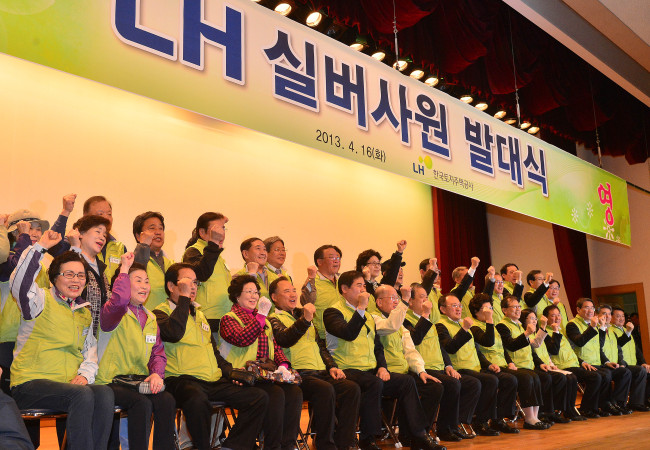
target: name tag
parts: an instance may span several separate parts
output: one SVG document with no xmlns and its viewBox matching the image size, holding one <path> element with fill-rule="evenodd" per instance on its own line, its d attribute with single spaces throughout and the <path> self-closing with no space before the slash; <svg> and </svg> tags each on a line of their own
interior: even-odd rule
<svg viewBox="0 0 650 450">
<path fill-rule="evenodd" d="M 156 335 L 149 335 L 149 334 L 145 337 L 147 345 L 148 344 L 155 344 L 156 340 Z"/>
<path fill-rule="evenodd" d="M 111 256 L 110 258 L 109 256 L 109 262 L 113 264 L 120 264 L 121 260 L 120 258 L 115 257 Z"/>
<path fill-rule="evenodd" d="M 202 323 L 201 326 L 203 330 L 203 331 L 207 332 L 211 332 L 211 330 L 208 324 L 204 323 Z"/>
</svg>

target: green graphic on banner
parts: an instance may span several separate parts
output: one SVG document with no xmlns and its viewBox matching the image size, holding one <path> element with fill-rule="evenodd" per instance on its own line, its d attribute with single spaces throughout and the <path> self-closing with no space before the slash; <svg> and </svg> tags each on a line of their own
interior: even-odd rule
<svg viewBox="0 0 650 450">
<path fill-rule="evenodd" d="M 619 178 L 453 98 L 412 79 L 309 28 L 277 14 L 249 0 L 116 0 L 99 2 L 64 0 L 44 0 L 25 2 L 0 0 L 0 51 L 24 59 L 253 129 L 385 170 L 494 205 L 630 246 L 630 224 L 626 182 Z"/>
</svg>

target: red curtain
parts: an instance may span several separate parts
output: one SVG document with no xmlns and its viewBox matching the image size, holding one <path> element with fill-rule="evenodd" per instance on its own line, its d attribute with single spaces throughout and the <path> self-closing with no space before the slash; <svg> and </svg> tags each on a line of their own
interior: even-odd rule
<svg viewBox="0 0 650 450">
<path fill-rule="evenodd" d="M 477 256 L 481 261 L 474 283 L 478 293 L 483 287 L 486 270 L 491 264 L 491 258 L 485 204 L 476 200 L 440 189 L 432 188 L 433 212 L 436 255 L 439 266 L 442 271 L 441 282 L 443 292 L 448 292 L 455 286 L 450 276 L 454 268 L 460 266 L 469 266 L 472 257 Z"/>
</svg>

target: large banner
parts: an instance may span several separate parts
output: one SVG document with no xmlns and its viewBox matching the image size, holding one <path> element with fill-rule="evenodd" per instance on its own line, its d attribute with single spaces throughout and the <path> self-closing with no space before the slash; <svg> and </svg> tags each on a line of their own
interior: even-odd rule
<svg viewBox="0 0 650 450">
<path fill-rule="evenodd" d="M 630 246 L 630 225 L 626 182 L 619 178 L 399 72 L 324 35 L 248 0 L 32 0 L 28 1 L 0 0 L 0 51 L 223 120 L 338 155 L 491 204 Z M 391 187 L 378 186 L 378 193 Z M 179 154 L 192 150 L 179 148 Z"/>
</svg>

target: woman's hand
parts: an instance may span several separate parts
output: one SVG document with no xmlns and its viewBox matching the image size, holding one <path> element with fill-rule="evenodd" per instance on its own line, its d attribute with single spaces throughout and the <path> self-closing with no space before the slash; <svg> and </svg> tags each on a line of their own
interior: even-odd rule
<svg viewBox="0 0 650 450">
<path fill-rule="evenodd" d="M 156 394 L 160 392 L 164 384 L 164 383 L 162 379 L 157 373 L 153 373 L 143 381 L 148 382 L 149 382 L 150 386 L 150 390 L 152 394 Z"/>
</svg>

